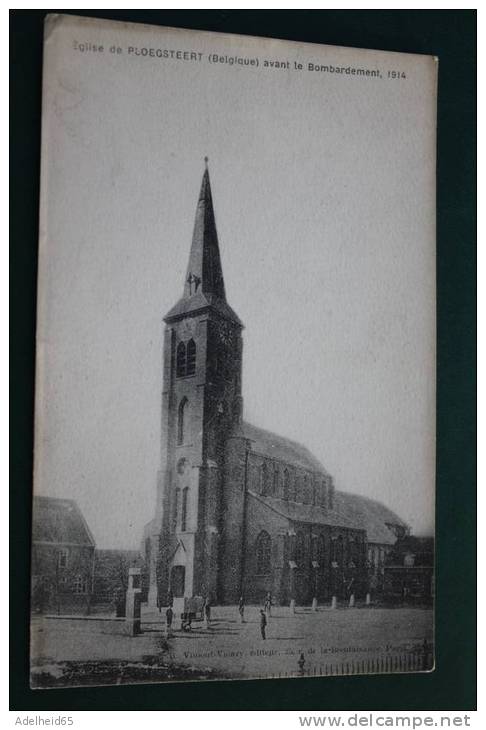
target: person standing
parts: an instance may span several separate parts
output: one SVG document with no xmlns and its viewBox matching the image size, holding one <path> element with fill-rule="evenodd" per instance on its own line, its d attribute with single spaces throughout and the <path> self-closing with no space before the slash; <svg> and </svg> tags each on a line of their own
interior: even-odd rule
<svg viewBox="0 0 486 730">
<path fill-rule="evenodd" d="M 210 626 L 209 625 L 211 621 L 211 605 L 209 599 L 210 598 L 206 598 L 204 605 L 204 611 L 206 623 L 206 626 Z"/>
<path fill-rule="evenodd" d="M 171 606 L 172 605 L 169 605 L 166 611 L 166 633 L 167 637 L 171 637 L 171 632 L 173 617 L 173 610 Z"/>
<path fill-rule="evenodd" d="M 266 614 L 267 612 L 268 617 L 270 617 L 271 613 L 271 607 L 272 601 L 271 594 L 269 591 L 266 596 L 264 607 Z"/>
<path fill-rule="evenodd" d="M 266 632 L 267 618 L 264 610 L 262 608 L 260 611 L 260 627 L 262 639 L 266 640 Z"/>
<path fill-rule="evenodd" d="M 240 622 L 244 624 L 244 611 L 245 607 L 244 602 L 244 597 L 240 596 L 238 607 L 238 609 L 240 617 Z"/>
</svg>

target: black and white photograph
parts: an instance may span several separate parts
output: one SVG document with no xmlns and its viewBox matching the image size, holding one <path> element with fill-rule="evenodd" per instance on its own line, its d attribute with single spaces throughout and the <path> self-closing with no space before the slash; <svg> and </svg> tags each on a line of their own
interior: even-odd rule
<svg viewBox="0 0 486 730">
<path fill-rule="evenodd" d="M 45 20 L 32 533 L 30 685 L 36 690 L 122 684 L 433 672 L 434 666 L 436 391 L 436 227 L 435 206 L 437 57 L 367 50 L 56 15 Z"/>
</svg>

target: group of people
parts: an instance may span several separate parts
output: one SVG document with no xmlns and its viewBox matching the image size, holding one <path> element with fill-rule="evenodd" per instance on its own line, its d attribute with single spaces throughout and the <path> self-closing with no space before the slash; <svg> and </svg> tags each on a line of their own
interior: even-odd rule
<svg viewBox="0 0 486 730">
<path fill-rule="evenodd" d="M 267 593 L 263 607 L 260 611 L 260 628 L 262 639 L 266 640 L 266 628 L 268 619 L 271 615 L 272 599 L 271 593 Z M 166 612 L 166 632 L 167 636 L 171 636 L 172 632 L 172 626 L 174 615 L 172 604 L 172 600 L 170 600 Z M 207 628 L 211 621 L 211 603 L 206 596 L 203 606 L 203 613 Z M 241 623 L 245 623 L 245 603 L 244 596 L 240 596 L 238 604 L 238 610 Z M 186 616 L 184 616 L 180 627 L 184 630 L 190 630 L 192 620 L 191 613 Z"/>
<path fill-rule="evenodd" d="M 168 606 L 165 613 L 166 615 L 166 633 L 168 637 L 172 634 L 172 627 L 174 616 L 172 595 L 169 594 Z M 209 598 L 205 597 L 203 605 L 203 614 L 207 628 L 211 622 L 211 604 Z M 181 627 L 183 630 L 190 631 L 192 624 L 192 613 L 182 614 Z"/>
<path fill-rule="evenodd" d="M 268 592 L 265 599 L 264 606 L 260 611 L 260 628 L 262 639 L 266 640 L 266 627 L 268 622 L 268 618 L 271 616 L 272 598 L 271 594 L 272 593 Z M 240 617 L 241 624 L 245 622 L 244 616 L 245 606 L 244 597 L 240 595 L 238 606 L 238 610 Z"/>
</svg>

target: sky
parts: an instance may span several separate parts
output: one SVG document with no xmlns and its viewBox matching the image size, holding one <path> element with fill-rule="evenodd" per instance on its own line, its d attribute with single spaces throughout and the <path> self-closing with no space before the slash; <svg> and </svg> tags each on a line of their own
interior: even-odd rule
<svg viewBox="0 0 486 730">
<path fill-rule="evenodd" d="M 243 395 L 245 420 L 306 444 L 335 478 L 336 488 L 378 499 L 397 512 L 419 534 L 431 534 L 434 525 L 435 401 L 435 65 L 432 59 L 273 41 L 264 46 L 254 39 L 102 23 L 96 27 L 70 19 L 52 27 L 46 47 L 43 125 L 42 195 L 38 307 L 35 474 L 35 493 L 76 499 L 100 548 L 137 547 L 155 506 L 156 473 L 159 466 L 163 317 L 182 294 L 198 194 L 207 154 L 228 301 L 244 323 Z M 306 71 L 308 62 L 382 69 L 382 79 Z M 203 54 L 201 62 L 130 55 L 127 47 L 192 50 Z M 258 68 L 207 61 L 211 53 L 260 59 Z M 264 69 L 264 58 L 301 62 L 303 70 Z M 78 50 L 81 44 L 104 44 L 104 52 Z M 387 79 L 388 69 L 401 69 L 407 78 Z M 109 54 L 111 44 L 122 48 L 122 54 Z"/>
</svg>

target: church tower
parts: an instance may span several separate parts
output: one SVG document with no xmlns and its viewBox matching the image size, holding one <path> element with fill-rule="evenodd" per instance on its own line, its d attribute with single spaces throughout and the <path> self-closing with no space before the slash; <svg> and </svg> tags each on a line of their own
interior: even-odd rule
<svg viewBox="0 0 486 730">
<path fill-rule="evenodd" d="M 152 553 L 149 601 L 165 605 L 169 592 L 176 598 L 200 595 L 216 602 L 219 598 L 218 576 L 221 558 L 220 551 L 223 505 L 223 483 L 225 444 L 228 436 L 241 419 L 242 323 L 227 302 L 219 249 L 208 168 L 207 157 L 197 204 L 192 242 L 182 296 L 165 317 L 163 368 L 161 466 L 158 479 L 156 518 L 153 522 Z M 155 533 L 160 536 L 155 544 Z"/>
</svg>

